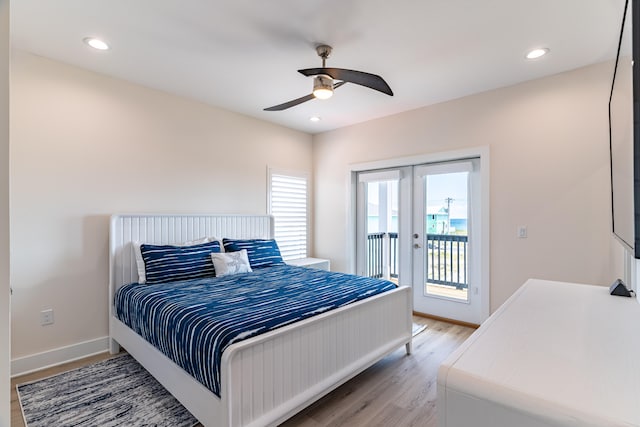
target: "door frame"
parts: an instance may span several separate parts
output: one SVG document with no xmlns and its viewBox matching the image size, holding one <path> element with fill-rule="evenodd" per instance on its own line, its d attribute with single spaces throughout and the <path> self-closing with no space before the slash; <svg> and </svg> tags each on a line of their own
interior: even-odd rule
<svg viewBox="0 0 640 427">
<path fill-rule="evenodd" d="M 348 193 L 348 202 L 349 210 L 346 216 L 347 244 L 347 265 L 350 273 L 356 273 L 356 228 L 357 214 L 356 210 L 357 202 L 356 198 L 358 183 L 357 176 L 358 172 L 381 169 L 397 168 L 422 164 L 462 160 L 473 158 L 479 158 L 480 166 L 480 196 L 481 200 L 480 241 L 480 276 L 481 296 L 480 300 L 481 320 L 486 320 L 489 316 L 491 311 L 490 306 L 490 194 L 490 150 L 488 146 L 482 146 L 452 151 L 433 153 L 367 162 L 349 164 L 349 170 L 347 179 Z"/>
</svg>

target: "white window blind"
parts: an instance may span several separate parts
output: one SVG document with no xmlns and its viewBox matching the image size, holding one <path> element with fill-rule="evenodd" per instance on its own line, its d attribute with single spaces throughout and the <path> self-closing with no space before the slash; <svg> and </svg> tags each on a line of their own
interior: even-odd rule
<svg viewBox="0 0 640 427">
<path fill-rule="evenodd" d="M 284 260 L 298 259 L 307 257 L 308 215 L 307 209 L 308 203 L 308 188 L 306 175 L 300 174 L 279 173 L 270 169 L 269 213 L 274 216 L 275 237 Z"/>
</svg>

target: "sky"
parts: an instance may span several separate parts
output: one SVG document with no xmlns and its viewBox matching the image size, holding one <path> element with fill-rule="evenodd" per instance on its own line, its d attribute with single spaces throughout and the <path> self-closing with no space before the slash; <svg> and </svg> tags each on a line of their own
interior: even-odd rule
<svg viewBox="0 0 640 427">
<path fill-rule="evenodd" d="M 451 203 L 451 213 L 453 218 L 466 217 L 468 196 L 467 193 L 467 185 L 468 173 L 464 172 L 455 173 L 432 175 L 427 176 L 427 207 L 428 211 L 436 210 L 441 207 L 446 206 L 445 199 L 450 198 L 454 199 Z"/>
<path fill-rule="evenodd" d="M 436 211 L 443 206 L 446 207 L 446 198 L 452 198 L 451 207 L 451 213 L 453 218 L 461 218 L 466 217 L 468 196 L 467 193 L 467 185 L 468 173 L 464 172 L 454 173 L 427 175 L 427 209 L 429 212 Z M 377 205 L 379 203 L 377 187 L 383 183 L 369 183 L 368 203 Z M 391 198 L 394 208 L 394 212 L 397 211 L 398 201 L 397 185 L 390 185 L 391 193 Z"/>
</svg>

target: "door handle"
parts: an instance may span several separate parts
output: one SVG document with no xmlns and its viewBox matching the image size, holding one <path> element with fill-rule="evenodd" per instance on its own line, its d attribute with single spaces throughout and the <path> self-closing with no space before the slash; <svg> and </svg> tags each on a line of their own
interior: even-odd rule
<svg viewBox="0 0 640 427">
<path fill-rule="evenodd" d="M 421 246 L 417 243 L 416 243 L 412 246 L 416 249 L 419 249 Z"/>
</svg>

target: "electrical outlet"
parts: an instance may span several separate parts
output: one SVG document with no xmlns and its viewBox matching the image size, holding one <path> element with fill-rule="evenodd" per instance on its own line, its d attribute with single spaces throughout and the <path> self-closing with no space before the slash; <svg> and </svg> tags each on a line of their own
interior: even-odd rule
<svg viewBox="0 0 640 427">
<path fill-rule="evenodd" d="M 54 314 L 53 309 L 47 309 L 40 312 L 40 322 L 42 326 L 49 325 L 54 323 Z"/>
<path fill-rule="evenodd" d="M 517 229 L 517 237 L 520 238 L 527 238 L 527 226 L 518 226 Z"/>
</svg>

